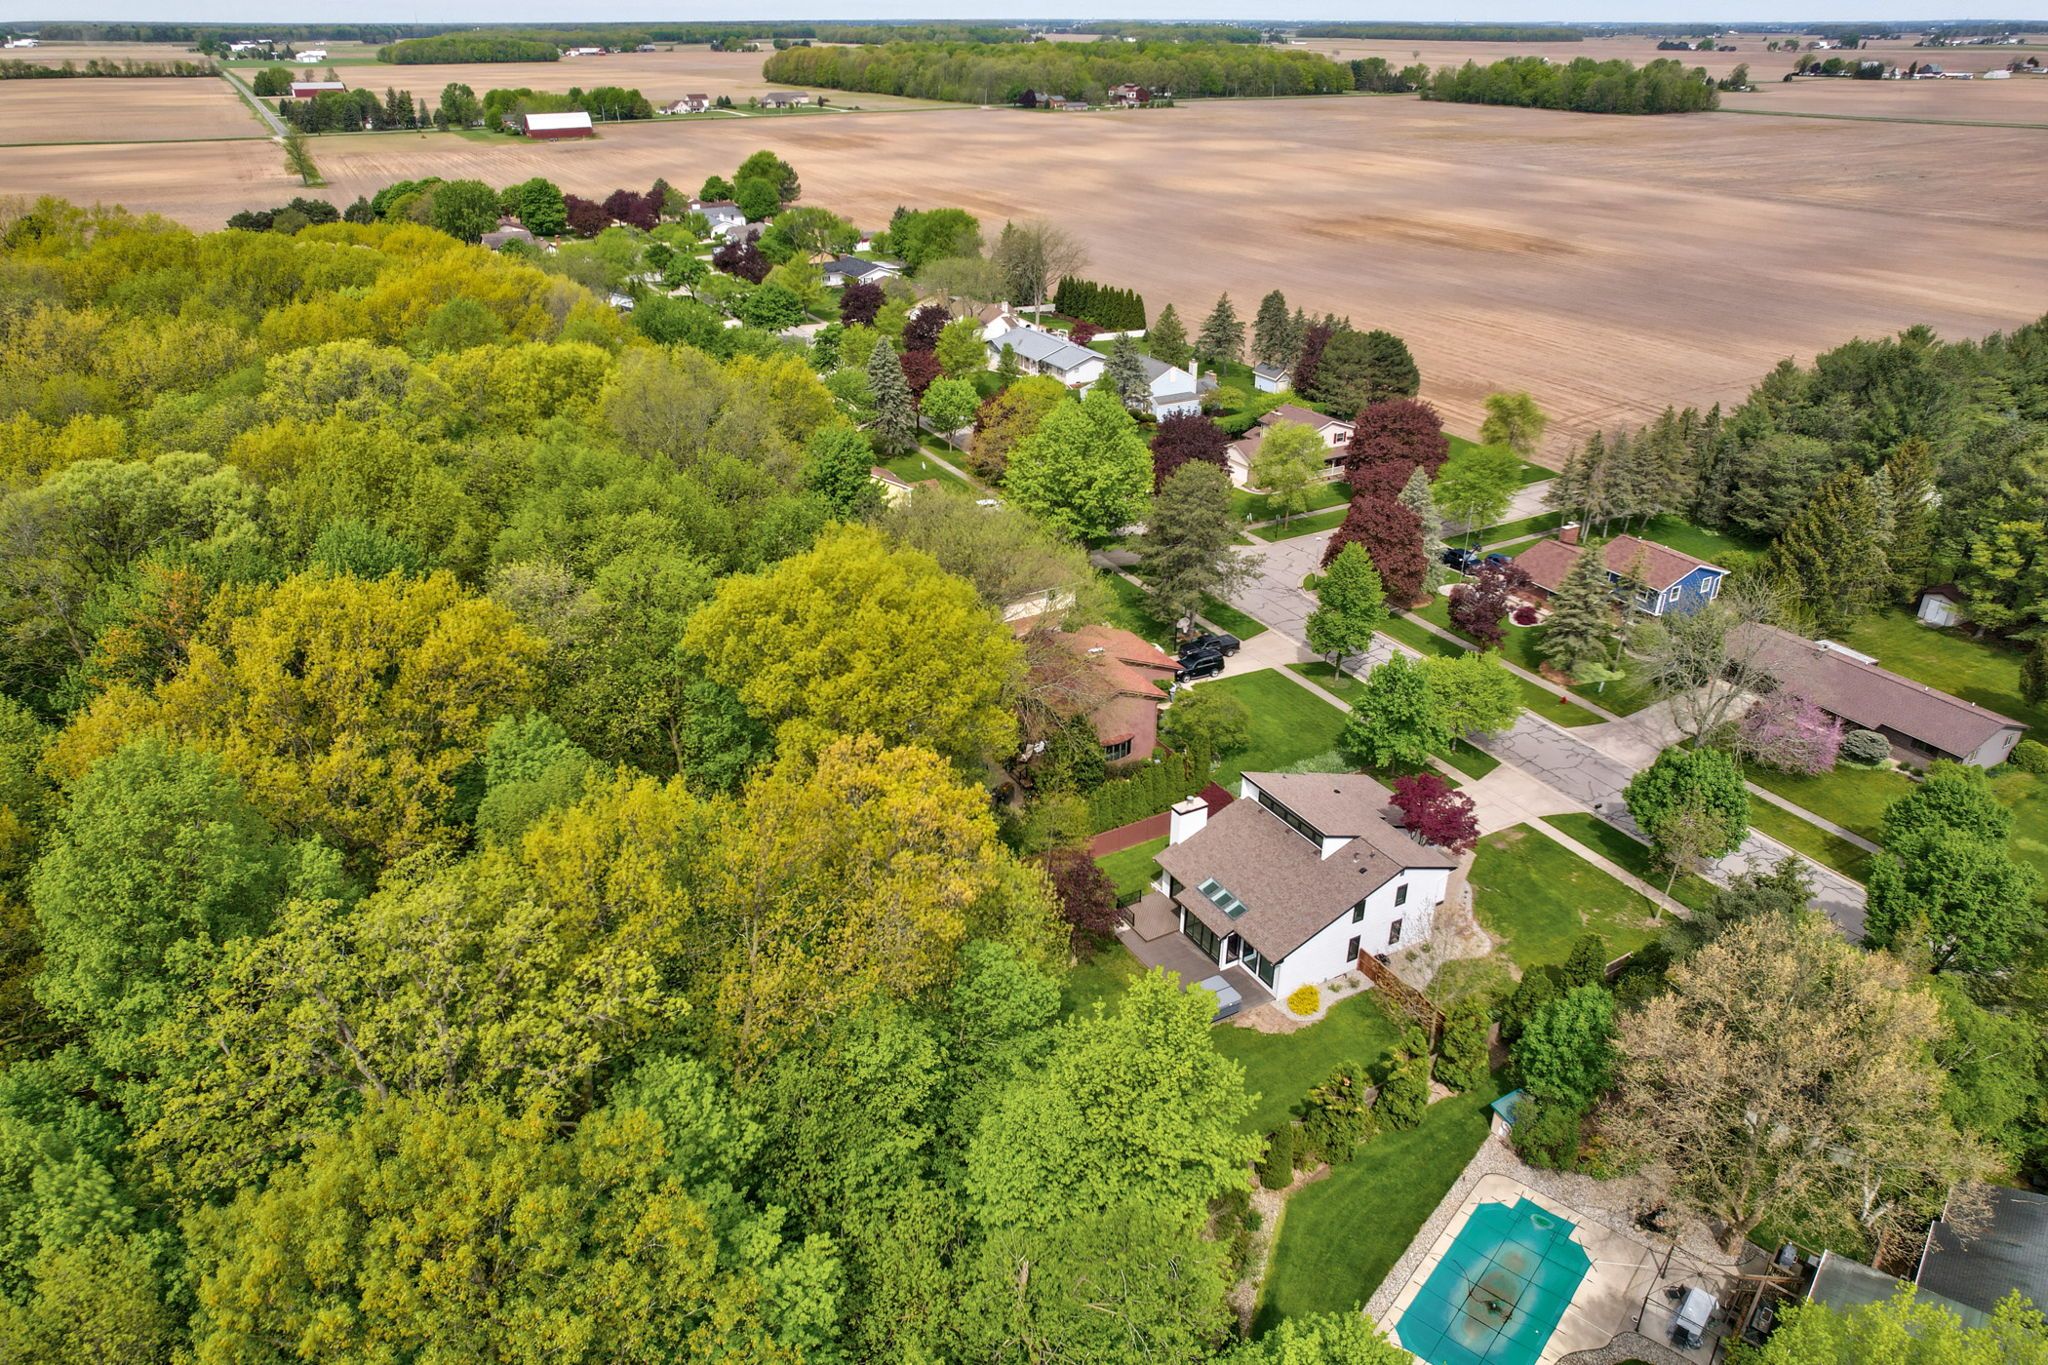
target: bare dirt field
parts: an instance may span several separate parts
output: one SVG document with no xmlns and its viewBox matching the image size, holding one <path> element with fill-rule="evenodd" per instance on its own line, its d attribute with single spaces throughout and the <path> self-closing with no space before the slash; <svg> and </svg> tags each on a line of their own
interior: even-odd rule
<svg viewBox="0 0 2048 1365">
<path fill-rule="evenodd" d="M 1659 58 L 1674 58 L 1688 65 L 1705 67 L 1716 78 L 1728 74 L 1737 64 L 1747 64 L 1757 82 L 1775 82 L 1793 66 L 1794 55 L 1823 58 L 1834 56 L 1875 59 L 1901 67 L 1930 61 L 1949 71 L 1980 71 L 2006 66 L 2017 57 L 2045 54 L 2043 44 L 2021 47 L 1915 48 L 1910 34 L 1898 42 L 1878 44 L 1853 52 L 1833 51 L 1791 53 L 1766 51 L 1764 43 L 1792 35 L 1739 33 L 1721 35 L 1719 43 L 1734 49 L 1709 52 L 1660 51 L 1650 37 L 1596 38 L 1574 43 L 1511 43 L 1304 38 L 1296 46 L 1344 61 L 1379 55 L 1398 68 L 1420 61 L 1433 68 L 1462 65 L 1468 60 L 1484 65 L 1507 57 L 1537 55 L 1566 62 L 1582 56 L 1602 61 L 1620 59 L 1640 64 Z M 1813 35 L 1802 37 L 1802 47 Z"/>
<path fill-rule="evenodd" d="M 1416 352 L 1429 396 L 1458 430 L 1473 430 L 1488 390 L 1526 387 L 1557 417 L 1550 453 L 1596 427 L 1650 416 L 1667 405 L 1735 401 L 1777 360 L 1922 322 L 1957 338 L 2014 326 L 2048 311 L 2048 209 L 2021 168 L 2037 161 L 2041 134 L 2001 128 L 1717 115 L 1628 119 L 1350 97 L 1319 100 L 1206 102 L 1169 110 L 1068 116 L 1058 139 L 1046 137 L 1047 115 L 978 110 L 617 126 L 593 143 L 480 142 L 451 135 L 319 138 L 315 149 L 337 205 L 401 177 L 476 176 L 500 185 L 541 173 L 586 196 L 663 177 L 686 186 L 768 144 L 797 164 L 807 198 L 879 227 L 898 204 L 960 204 L 994 230 L 1006 217 L 1051 216 L 1087 243 L 1090 277 L 1141 289 L 1153 313 L 1173 301 L 1193 325 L 1225 289 L 1245 316 L 1276 286 L 1295 304 L 1398 331 Z M 0 194 L 48 192 L 163 211 L 201 228 L 300 192 L 271 145 L 227 142 L 180 148 L 23 149 L 0 160 Z"/>
<path fill-rule="evenodd" d="M 23 60 L 54 66 L 70 61 L 82 64 L 89 59 L 152 61 L 195 61 L 203 59 L 190 44 L 106 41 L 92 42 L 66 42 L 44 41 L 35 49 L 9 49 L 0 55 L 9 60 Z"/>
<path fill-rule="evenodd" d="M 620 53 L 600 57 L 566 58 L 558 62 L 344 66 L 336 72 L 346 83 L 382 90 L 388 86 L 408 90 L 434 104 L 446 83 L 466 83 L 479 95 L 492 88 L 563 92 L 573 87 L 612 85 L 638 89 L 658 107 L 690 93 L 730 96 L 738 105 L 773 88 L 761 75 L 768 53 L 717 53 L 704 46 L 680 46 L 653 53 Z M 920 107 L 930 102 L 854 92 L 826 91 L 832 104 L 866 109 Z"/>
<path fill-rule="evenodd" d="M 192 140 L 267 136 L 267 130 L 224 80 L 217 77 L 169 77 L 161 78 L 89 78 L 0 81 L 0 147 L 30 144 Z"/>
<path fill-rule="evenodd" d="M 1723 94 L 1722 107 L 1733 110 L 1757 110 L 1823 116 L 2025 123 L 2048 127 L 2048 76 L 2014 76 L 2006 79 L 1865 81 L 1811 78 L 1760 85 L 1754 92 Z"/>
</svg>

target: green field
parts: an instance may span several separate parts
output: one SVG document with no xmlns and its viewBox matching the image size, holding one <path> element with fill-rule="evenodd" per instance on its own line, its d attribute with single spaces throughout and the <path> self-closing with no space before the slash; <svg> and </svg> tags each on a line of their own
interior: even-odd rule
<svg viewBox="0 0 2048 1365">
<path fill-rule="evenodd" d="M 2019 695 L 2019 672 L 2023 653 L 1994 640 L 1976 640 L 1960 630 L 1940 630 L 1921 625 L 1909 609 L 1894 607 L 1862 619 L 1840 636 L 1841 642 L 1877 658 L 1882 667 L 2027 724 L 2037 731 L 2048 731 L 2048 707 L 2029 706 Z"/>
<path fill-rule="evenodd" d="M 1594 814 L 1579 812 L 1540 817 L 1543 822 L 1605 857 L 1647 883 L 1660 889 L 1665 888 L 1668 872 L 1655 866 L 1650 847 Z M 1712 885 L 1699 876 L 1687 874 L 1678 878 L 1669 891 L 1672 898 L 1691 909 L 1698 910 L 1710 903 L 1714 893 Z"/>
<path fill-rule="evenodd" d="M 1371 992 L 1361 992 L 1334 1005 L 1321 1021 L 1289 1033 L 1265 1033 L 1250 1028 L 1222 1027 L 1212 1031 L 1218 1052 L 1245 1067 L 1247 1092 L 1258 1097 L 1254 1110 L 1242 1126 L 1248 1131 L 1265 1134 L 1276 1128 L 1302 1099 L 1310 1087 L 1322 1081 L 1341 1062 L 1377 1063 L 1399 1038 L 1399 1029 L 1380 1008 Z"/>
<path fill-rule="evenodd" d="M 1218 689 L 1243 701 L 1251 713 L 1251 742 L 1246 750 L 1230 756 L 1219 769 L 1214 780 L 1230 789 L 1244 771 L 1275 771 L 1334 750 L 1345 721 L 1344 713 L 1271 668 L 1202 683 L 1201 687 Z"/>
<path fill-rule="evenodd" d="M 1323 1312 L 1355 1312 L 1370 1298 L 1490 1132 L 1487 1106 L 1501 1091 L 1497 1083 L 1434 1103 L 1414 1130 L 1383 1133 L 1364 1145 L 1350 1162 L 1334 1168 L 1329 1176 L 1294 1193 L 1284 1209 L 1254 1325 L 1256 1333 L 1284 1318 Z"/>
<path fill-rule="evenodd" d="M 1164 835 L 1156 839 L 1097 858 L 1097 863 L 1115 884 L 1120 898 L 1142 892 L 1156 871 L 1155 857 L 1169 842 Z"/>
<path fill-rule="evenodd" d="M 1591 931 L 1605 938 L 1610 959 L 1641 946 L 1654 936 L 1656 909 L 1650 901 L 1525 823 L 1482 838 L 1471 874 L 1475 911 L 1481 924 L 1511 958 L 1522 967 L 1563 963 L 1578 938 Z"/>
</svg>

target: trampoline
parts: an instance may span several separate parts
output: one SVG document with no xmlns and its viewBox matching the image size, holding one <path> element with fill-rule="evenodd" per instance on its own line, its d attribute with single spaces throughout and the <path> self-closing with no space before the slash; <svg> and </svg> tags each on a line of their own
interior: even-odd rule
<svg viewBox="0 0 2048 1365">
<path fill-rule="evenodd" d="M 1512 1206 L 1495 1202 L 1476 1205 L 1459 1233 L 1401 1316 L 1396 1331 L 1402 1346 L 1430 1365 L 1534 1365 L 1592 1265 L 1587 1252 L 1570 1239 L 1576 1226 L 1525 1198 Z"/>
</svg>

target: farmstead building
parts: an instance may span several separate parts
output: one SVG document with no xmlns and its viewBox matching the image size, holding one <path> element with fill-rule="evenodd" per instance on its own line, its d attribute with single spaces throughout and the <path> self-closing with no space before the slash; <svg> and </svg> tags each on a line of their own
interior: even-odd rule
<svg viewBox="0 0 2048 1365">
<path fill-rule="evenodd" d="M 581 110 L 556 113 L 529 113 L 521 116 L 522 131 L 530 138 L 547 140 L 595 136 L 590 114 Z"/>
</svg>

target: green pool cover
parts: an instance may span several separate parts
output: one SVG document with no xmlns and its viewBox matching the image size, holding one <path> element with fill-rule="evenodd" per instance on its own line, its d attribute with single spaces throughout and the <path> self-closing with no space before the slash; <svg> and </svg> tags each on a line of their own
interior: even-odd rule
<svg viewBox="0 0 2048 1365">
<path fill-rule="evenodd" d="M 1589 1255 L 1570 1239 L 1575 1226 L 1524 1198 L 1512 1206 L 1491 1202 L 1479 1205 L 1397 1323 L 1399 1343 L 1429 1365 L 1534 1365 L 1591 1266 Z"/>
</svg>

